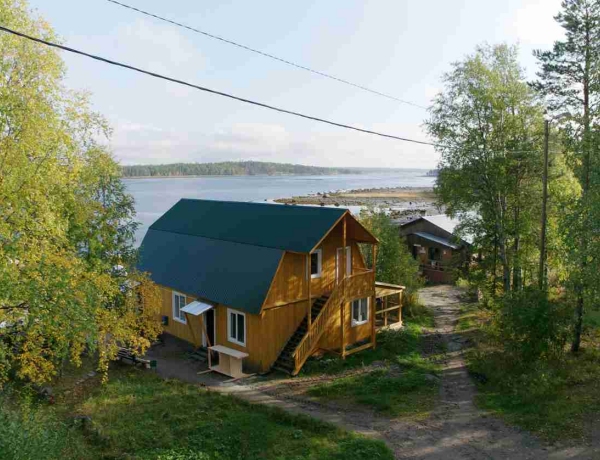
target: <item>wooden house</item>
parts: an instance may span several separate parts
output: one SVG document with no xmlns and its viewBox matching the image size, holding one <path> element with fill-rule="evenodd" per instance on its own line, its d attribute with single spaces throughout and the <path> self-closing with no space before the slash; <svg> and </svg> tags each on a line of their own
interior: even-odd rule
<svg viewBox="0 0 600 460">
<path fill-rule="evenodd" d="M 401 225 L 399 230 L 400 236 L 405 238 L 409 249 L 415 259 L 419 261 L 422 273 L 427 280 L 434 283 L 453 283 L 456 273 L 456 269 L 465 267 L 469 259 L 470 243 L 464 239 L 458 238 L 454 233 L 459 222 L 444 215 L 436 215 L 434 216 L 423 216 Z"/>
<path fill-rule="evenodd" d="M 375 304 L 388 305 L 376 300 L 377 296 L 374 270 L 366 266 L 358 244 L 370 244 L 376 254 L 377 240 L 346 209 L 268 204 L 182 199 L 150 227 L 141 245 L 139 268 L 144 271 L 163 289 L 162 315 L 164 331 L 201 347 L 216 349 L 228 362 L 243 359 L 244 370 L 263 373 L 274 367 L 296 375 L 310 355 L 323 349 L 343 355 L 375 346 Z M 402 287 L 385 285 L 380 288 L 386 296 L 401 295 Z M 400 321 L 400 301 L 396 307 Z"/>
</svg>

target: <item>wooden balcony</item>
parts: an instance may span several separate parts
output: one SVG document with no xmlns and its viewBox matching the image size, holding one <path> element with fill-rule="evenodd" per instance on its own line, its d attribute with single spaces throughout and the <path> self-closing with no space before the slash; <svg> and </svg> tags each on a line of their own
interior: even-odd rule
<svg viewBox="0 0 600 460">
<path fill-rule="evenodd" d="M 375 274 L 373 270 L 360 270 L 345 278 L 345 301 L 348 302 L 355 299 L 374 296 L 375 292 Z"/>
</svg>

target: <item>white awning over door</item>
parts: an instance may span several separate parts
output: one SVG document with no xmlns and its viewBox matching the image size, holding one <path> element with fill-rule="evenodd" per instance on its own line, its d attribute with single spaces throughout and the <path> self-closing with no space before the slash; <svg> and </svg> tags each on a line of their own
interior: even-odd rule
<svg viewBox="0 0 600 460">
<path fill-rule="evenodd" d="M 181 309 L 181 311 L 190 315 L 194 316 L 198 316 L 215 307 L 209 304 L 198 301 L 193 301 Z"/>
</svg>

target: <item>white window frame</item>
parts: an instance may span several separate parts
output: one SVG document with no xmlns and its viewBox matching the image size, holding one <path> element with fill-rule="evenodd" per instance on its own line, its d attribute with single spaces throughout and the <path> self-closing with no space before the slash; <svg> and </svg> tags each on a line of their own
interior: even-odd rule
<svg viewBox="0 0 600 460">
<path fill-rule="evenodd" d="M 358 326 L 365 324 L 369 322 L 370 312 L 370 308 L 371 298 L 367 296 L 366 298 L 356 299 L 351 302 L 351 324 L 353 327 Z M 354 309 L 357 308 L 359 309 L 358 315 L 360 318 L 360 308 L 362 300 L 366 300 L 367 307 L 366 310 L 366 317 L 361 320 L 355 320 Z"/>
<path fill-rule="evenodd" d="M 183 306 L 187 305 L 187 296 L 184 294 L 174 291 L 172 293 L 172 314 L 173 320 L 179 322 L 183 324 L 187 324 L 187 319 L 186 321 L 185 313 L 183 313 L 183 319 L 181 319 L 181 317 L 176 314 L 176 305 L 181 310 L 182 307 L 177 303 L 177 297 L 183 297 L 184 299 L 184 304 Z M 180 310 L 180 315 L 181 315 L 181 311 Z"/>
<path fill-rule="evenodd" d="M 228 341 L 235 344 L 245 347 L 247 338 L 247 329 L 246 314 L 240 311 L 227 308 L 227 333 Z M 231 314 L 239 315 L 244 318 L 244 341 L 242 342 L 237 339 L 238 338 L 231 335 Z M 237 319 L 237 315 L 236 318 L 236 332 L 237 330 L 237 324 L 238 326 Z"/>
<path fill-rule="evenodd" d="M 346 261 L 346 276 L 351 276 L 352 274 L 352 250 L 351 246 L 346 246 L 346 255 L 345 253 Z"/>
<path fill-rule="evenodd" d="M 352 276 L 352 253 L 351 246 L 346 246 L 346 277 Z M 340 272 L 341 258 L 340 254 L 344 252 L 342 247 L 336 249 L 336 282 L 340 279 Z"/>
<path fill-rule="evenodd" d="M 311 262 L 308 268 L 308 271 L 310 275 L 311 279 L 321 278 L 322 274 L 322 249 L 317 249 L 311 253 Z M 311 273 L 312 261 L 312 254 L 317 254 L 317 266 L 318 270 L 317 273 L 313 274 Z"/>
</svg>

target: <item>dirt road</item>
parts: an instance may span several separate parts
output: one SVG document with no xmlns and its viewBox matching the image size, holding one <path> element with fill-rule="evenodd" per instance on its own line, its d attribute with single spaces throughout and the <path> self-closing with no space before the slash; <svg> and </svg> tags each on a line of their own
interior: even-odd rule
<svg viewBox="0 0 600 460">
<path fill-rule="evenodd" d="M 384 440 L 398 459 L 447 460 L 504 459 L 518 460 L 535 459 L 587 459 L 600 458 L 600 453 L 594 453 L 584 448 L 570 448 L 558 449 L 545 445 L 529 433 L 505 425 L 502 421 L 479 410 L 474 403 L 476 389 L 466 369 L 463 354 L 463 337 L 455 331 L 461 303 L 461 290 L 450 286 L 436 286 L 423 289 L 420 293 L 421 301 L 435 313 L 435 328 L 426 338 L 432 345 L 444 343 L 447 351 L 443 366 L 440 395 L 436 408 L 428 419 L 419 421 L 388 418 L 359 407 L 341 407 L 334 404 L 321 404 L 299 396 L 293 387 L 302 386 L 303 382 L 293 379 L 282 384 L 289 387 L 287 391 L 274 392 L 270 389 L 252 385 L 246 386 L 237 385 L 228 389 L 221 389 L 253 402 L 276 406 L 291 412 L 306 414 L 368 436 Z"/>
<path fill-rule="evenodd" d="M 423 422 L 420 427 L 409 428 L 404 423 L 394 424 L 384 434 L 385 438 L 395 451 L 397 458 L 436 459 L 454 460 L 463 459 L 581 459 L 594 458 L 593 453 L 574 448 L 557 450 L 544 445 L 536 438 L 528 433 L 505 425 L 502 421 L 479 410 L 474 403 L 476 388 L 467 371 L 463 355 L 463 337 L 454 330 L 460 311 L 461 291 L 451 286 L 436 286 L 423 289 L 420 293 L 421 302 L 433 310 L 435 317 L 435 339 L 444 342 L 448 351 L 443 367 L 440 400 L 431 417 Z"/>
</svg>

